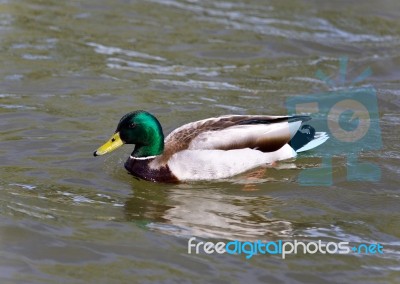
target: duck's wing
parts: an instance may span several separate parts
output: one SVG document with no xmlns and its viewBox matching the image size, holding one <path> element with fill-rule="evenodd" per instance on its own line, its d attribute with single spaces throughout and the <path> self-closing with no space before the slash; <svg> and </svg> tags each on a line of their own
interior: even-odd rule
<svg viewBox="0 0 400 284">
<path fill-rule="evenodd" d="M 269 152 L 276 151 L 289 142 L 299 128 L 302 122 L 311 119 L 307 116 L 275 116 L 253 115 L 227 115 L 193 122 L 182 126 L 176 129 L 166 137 L 164 153 L 159 162 L 167 162 L 172 155 L 180 151 L 187 150 L 227 150 L 248 148 L 257 149 L 264 152 Z"/>
</svg>

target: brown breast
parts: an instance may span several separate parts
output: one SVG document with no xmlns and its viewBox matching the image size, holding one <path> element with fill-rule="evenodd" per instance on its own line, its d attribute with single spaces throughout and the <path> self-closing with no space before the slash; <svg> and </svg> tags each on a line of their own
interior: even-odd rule
<svg viewBox="0 0 400 284">
<path fill-rule="evenodd" d="M 134 159 L 129 157 L 124 165 L 127 170 L 133 175 L 137 177 L 148 181 L 157 182 L 172 183 L 176 183 L 180 181 L 177 178 L 170 170 L 167 164 L 157 169 L 153 169 L 149 167 L 149 163 L 154 160 L 154 158 L 148 159 Z"/>
</svg>

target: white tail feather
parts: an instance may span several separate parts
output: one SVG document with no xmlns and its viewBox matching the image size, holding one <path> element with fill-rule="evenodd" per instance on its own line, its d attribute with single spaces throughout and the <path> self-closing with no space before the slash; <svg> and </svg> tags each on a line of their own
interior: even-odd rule
<svg viewBox="0 0 400 284">
<path fill-rule="evenodd" d="M 296 151 L 298 153 L 302 152 L 315 148 L 320 145 L 324 143 L 325 141 L 329 139 L 329 137 L 326 132 L 316 132 L 315 135 L 314 139 L 309 142 L 305 145 Z"/>
</svg>

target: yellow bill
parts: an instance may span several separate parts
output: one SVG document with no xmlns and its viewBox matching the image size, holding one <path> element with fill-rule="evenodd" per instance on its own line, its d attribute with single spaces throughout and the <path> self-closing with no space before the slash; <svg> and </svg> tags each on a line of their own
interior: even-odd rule
<svg viewBox="0 0 400 284">
<path fill-rule="evenodd" d="M 121 139 L 119 133 L 120 132 L 116 132 L 109 140 L 95 151 L 93 155 L 96 156 L 104 155 L 105 154 L 111 152 L 116 149 L 122 146 L 124 143 Z"/>
</svg>

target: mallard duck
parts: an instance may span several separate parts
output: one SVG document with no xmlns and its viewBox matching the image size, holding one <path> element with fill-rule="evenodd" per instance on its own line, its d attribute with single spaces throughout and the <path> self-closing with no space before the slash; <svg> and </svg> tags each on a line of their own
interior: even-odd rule
<svg viewBox="0 0 400 284">
<path fill-rule="evenodd" d="M 295 157 L 297 153 L 317 147 L 328 139 L 326 132 L 316 132 L 314 128 L 309 125 L 302 125 L 302 123 L 309 120 L 309 116 L 278 116 L 256 115 L 228 115 L 210 118 L 189 123 L 174 130 L 165 138 L 159 121 L 149 112 L 139 110 L 127 114 L 122 117 L 113 136 L 103 145 L 94 152 L 94 156 L 104 155 L 120 147 L 124 144 L 135 144 L 135 148 L 126 162 L 125 167 L 132 175 L 145 180 L 156 182 L 172 182 L 223 179 L 228 178 L 260 166 Z"/>
</svg>

